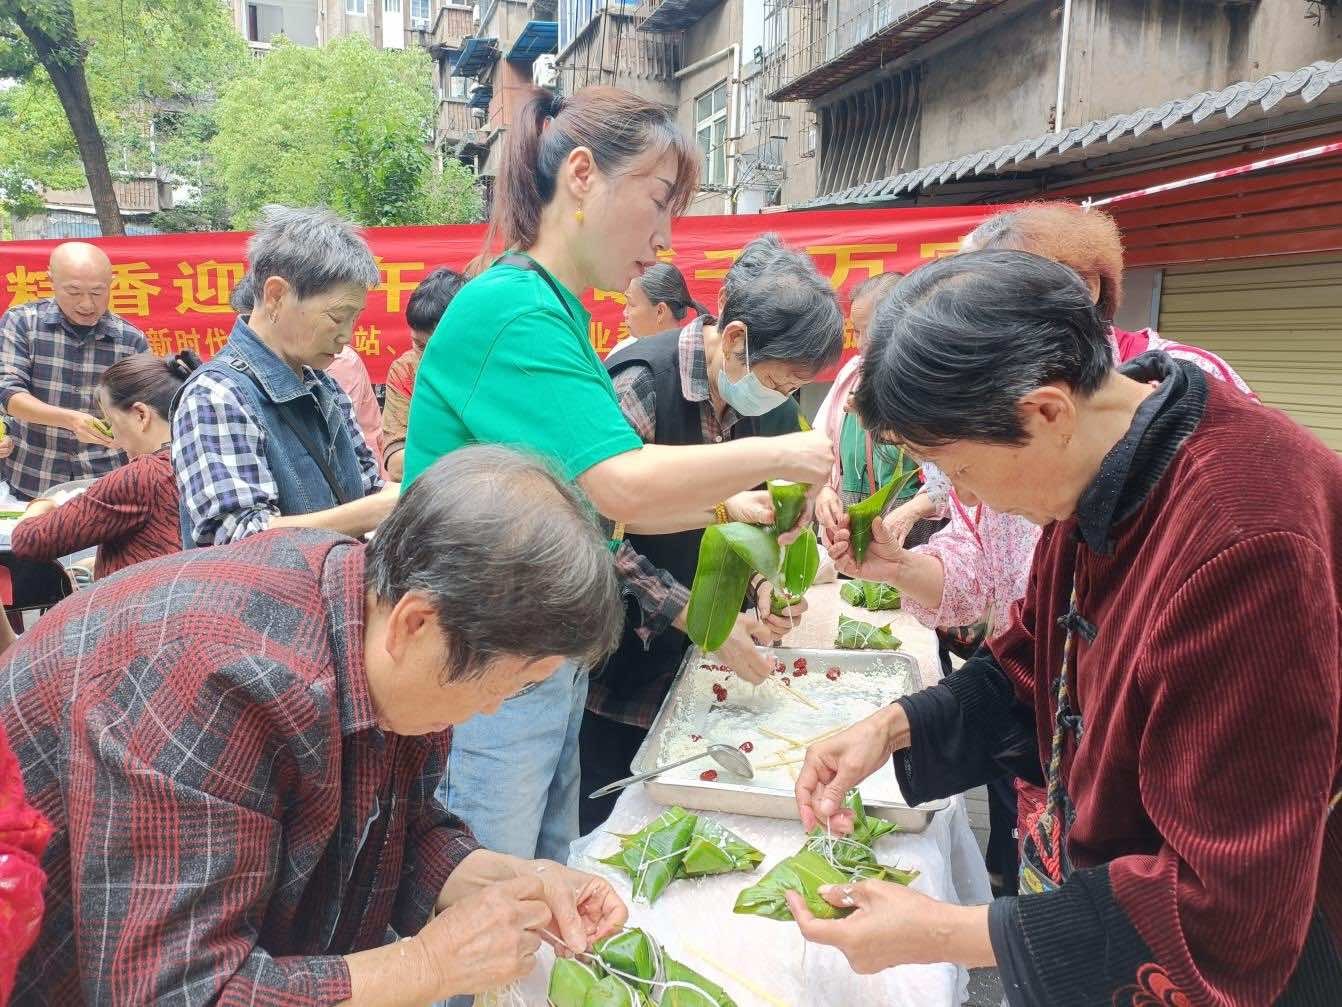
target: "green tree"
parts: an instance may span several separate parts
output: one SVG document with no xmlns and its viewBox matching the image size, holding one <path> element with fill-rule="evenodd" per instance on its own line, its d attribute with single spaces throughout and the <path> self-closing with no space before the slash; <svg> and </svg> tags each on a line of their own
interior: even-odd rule
<svg viewBox="0 0 1342 1007">
<path fill-rule="evenodd" d="M 236 79 L 221 97 L 216 112 L 218 131 L 210 143 L 219 180 L 238 226 L 248 226 L 266 203 L 324 204 L 369 226 L 464 222 L 478 219 L 483 205 L 471 171 L 454 161 L 439 171 L 429 150 L 435 109 L 430 58 L 422 49 L 378 50 L 363 36 L 351 36 L 318 49 L 281 43 L 267 56 L 256 73 Z"/>
<path fill-rule="evenodd" d="M 0 0 L 0 75 L 15 78 L 18 84 L 0 95 L 0 206 L 20 211 L 33 208 L 39 189 L 89 186 L 103 234 L 121 234 L 123 229 L 113 187 L 114 172 L 141 173 L 160 166 L 194 183 L 200 175 L 200 141 L 194 154 L 177 137 L 179 127 L 198 140 L 213 133 L 208 109 L 224 81 L 248 69 L 246 47 L 233 26 L 230 9 L 220 0 Z"/>
</svg>

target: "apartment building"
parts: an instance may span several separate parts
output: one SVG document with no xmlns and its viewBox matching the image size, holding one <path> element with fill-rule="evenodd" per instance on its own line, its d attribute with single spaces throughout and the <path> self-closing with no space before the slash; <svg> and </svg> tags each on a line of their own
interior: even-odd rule
<svg viewBox="0 0 1342 1007">
<path fill-rule="evenodd" d="M 442 4 L 435 0 L 232 0 L 234 23 L 256 56 L 263 56 L 279 34 L 295 44 L 317 46 L 331 40 L 357 34 L 366 35 L 377 47 L 402 49 L 413 45 L 428 45 L 437 9 Z"/>
</svg>

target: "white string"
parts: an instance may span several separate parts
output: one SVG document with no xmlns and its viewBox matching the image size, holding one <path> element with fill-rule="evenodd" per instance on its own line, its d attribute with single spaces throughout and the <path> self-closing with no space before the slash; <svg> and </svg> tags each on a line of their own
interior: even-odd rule
<svg viewBox="0 0 1342 1007">
<path fill-rule="evenodd" d="M 587 959 L 599 965 L 608 973 L 620 980 L 632 997 L 636 997 L 636 991 L 629 987 L 629 981 L 641 986 L 645 985 L 662 990 L 677 988 L 690 990 L 705 998 L 710 1003 L 716 1003 L 714 996 L 706 990 L 692 983 L 682 980 L 648 979 L 625 972 L 610 965 L 596 952 L 579 952 L 569 946 L 560 938 L 543 928 L 541 932 L 553 942 L 563 947 L 579 959 Z M 663 951 L 658 942 L 645 934 L 655 956 L 655 971 L 658 976 L 664 976 Z M 630 932 L 630 928 L 622 928 L 621 933 Z"/>
<path fill-rule="evenodd" d="M 635 872 L 635 882 L 631 897 L 637 900 L 640 894 L 640 887 L 646 879 L 644 868 L 683 854 L 689 850 L 689 845 L 674 851 L 664 856 L 649 860 L 645 858 L 648 850 L 648 844 L 645 840 L 640 848 L 640 860 Z"/>
</svg>

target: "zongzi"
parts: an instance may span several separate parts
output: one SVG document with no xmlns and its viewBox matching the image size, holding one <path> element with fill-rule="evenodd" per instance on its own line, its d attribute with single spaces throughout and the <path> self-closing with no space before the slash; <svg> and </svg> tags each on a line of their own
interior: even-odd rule
<svg viewBox="0 0 1342 1007">
<path fill-rule="evenodd" d="M 804 848 L 798 853 L 779 862 L 758 882 L 740 893 L 734 907 L 734 913 L 761 916 L 782 921 L 793 919 L 784 894 L 788 891 L 797 891 L 813 914 L 819 918 L 832 919 L 846 915 L 853 910 L 831 906 L 819 893 L 820 886 L 845 884 L 850 878 L 817 852 Z"/>
<path fill-rule="evenodd" d="M 860 650 L 898 650 L 903 642 L 893 635 L 890 623 L 881 628 L 862 621 L 853 619 L 841 614 L 839 617 L 838 628 L 834 646 L 839 649 Z"/>
<path fill-rule="evenodd" d="M 844 583 L 840 590 L 841 599 L 851 605 L 873 611 L 886 610 L 895 610 L 901 608 L 901 594 L 895 586 L 879 582 L 863 580 L 853 580 Z"/>
</svg>

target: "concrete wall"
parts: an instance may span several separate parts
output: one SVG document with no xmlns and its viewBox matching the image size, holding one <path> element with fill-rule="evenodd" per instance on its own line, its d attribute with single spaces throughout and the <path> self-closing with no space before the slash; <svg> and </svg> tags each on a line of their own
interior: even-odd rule
<svg viewBox="0 0 1342 1007">
<path fill-rule="evenodd" d="M 921 101 L 922 108 L 917 164 L 923 166 L 1015 139 L 1048 132 L 1051 109 L 1056 99 L 1056 81 L 1059 53 L 1057 22 L 1049 16 L 1052 3 L 1030 3 L 1008 9 L 1006 16 L 981 25 L 973 21 L 946 39 L 956 41 L 922 62 Z M 986 22 L 990 14 L 977 19 Z"/>
<path fill-rule="evenodd" d="M 1256 79 L 1276 71 L 1292 70 L 1318 60 L 1334 60 L 1342 56 L 1342 9 L 1324 10 L 1319 26 L 1306 20 L 1303 0 L 1263 0 L 1255 4 L 1225 5 L 1189 0 L 1074 0 L 1069 78 L 1065 101 L 1064 126 L 1076 125 L 1203 91 L 1220 89 L 1238 81 Z"/>
<path fill-rule="evenodd" d="M 695 99 L 725 80 L 728 84 L 727 104 L 728 112 L 726 169 L 729 186 L 734 177 L 733 155 L 739 144 L 729 139 L 740 134 L 742 86 L 739 81 L 741 60 L 749 60 L 749 54 L 741 54 L 739 48 L 743 33 L 743 0 L 727 0 L 704 15 L 686 33 L 683 61 L 685 67 L 712 56 L 735 43 L 738 47 L 733 53 L 720 57 L 701 69 L 680 78 L 678 89 L 678 124 L 692 139 L 695 134 Z M 728 214 L 733 211 L 729 194 L 700 191 L 690 205 L 686 215 Z"/>
</svg>

